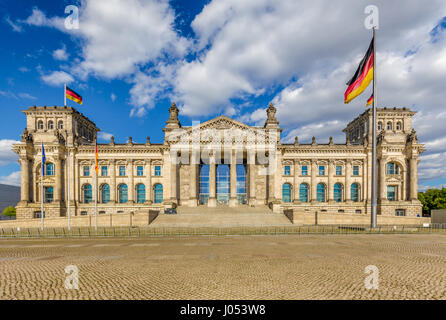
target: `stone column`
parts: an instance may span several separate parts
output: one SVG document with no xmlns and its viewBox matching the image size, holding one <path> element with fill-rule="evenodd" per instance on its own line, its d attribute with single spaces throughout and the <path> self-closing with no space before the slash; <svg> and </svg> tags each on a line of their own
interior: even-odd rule
<svg viewBox="0 0 446 320">
<path fill-rule="evenodd" d="M 368 179 L 368 164 L 367 160 L 364 160 L 363 163 L 363 173 L 362 171 L 363 176 L 362 183 L 362 187 L 360 191 L 362 192 L 362 201 L 366 201 L 369 200 L 368 195 L 368 187 L 367 183 Z"/>
<path fill-rule="evenodd" d="M 61 160 L 59 156 L 55 156 L 54 158 L 55 174 L 55 187 L 54 198 L 54 202 L 58 202 L 61 201 L 61 197 L 62 187 L 61 189 L 62 183 L 62 179 L 64 178 L 62 175 L 61 164 Z"/>
<path fill-rule="evenodd" d="M 110 178 L 111 176 L 110 183 L 110 203 L 116 203 L 116 196 L 117 192 L 116 187 L 116 163 L 114 159 L 112 160 L 110 160 Z"/>
<path fill-rule="evenodd" d="M 418 198 L 418 194 L 417 196 L 418 190 L 418 177 L 417 158 L 413 157 L 410 160 L 410 200 L 417 200 Z"/>
<path fill-rule="evenodd" d="M 176 159 L 172 159 L 171 157 L 170 175 L 171 179 L 171 187 L 170 185 L 171 191 L 171 198 L 170 200 L 175 203 L 177 203 L 178 199 L 177 194 L 177 171 L 178 165 L 175 163 Z"/>
<path fill-rule="evenodd" d="M 75 196 L 74 201 L 75 199 L 76 203 L 80 203 L 80 182 L 80 171 L 79 160 L 75 158 L 75 166 L 73 172 L 74 170 L 75 178 L 75 183 L 74 187 L 75 191 Z"/>
<path fill-rule="evenodd" d="M 347 201 L 351 201 L 351 187 L 352 181 L 351 183 L 352 171 L 352 165 L 351 160 L 348 159 L 346 162 L 345 182 L 345 200 Z"/>
<path fill-rule="evenodd" d="M 76 177 L 74 159 L 75 155 L 74 154 L 74 150 L 70 152 L 70 156 L 68 157 L 66 162 L 67 164 L 67 171 L 69 171 L 69 176 L 70 178 L 68 184 L 69 182 L 69 189 L 70 205 L 74 203 L 75 197 L 75 183 Z"/>
<path fill-rule="evenodd" d="M 209 165 L 209 194 L 208 207 L 216 207 L 216 171 L 215 156 L 213 153 L 211 156 L 210 154 Z"/>
<path fill-rule="evenodd" d="M 334 172 L 333 167 L 334 165 L 332 160 L 329 160 L 328 167 L 328 200 L 329 202 L 333 202 L 334 200 Z"/>
<path fill-rule="evenodd" d="M 316 177 L 317 165 L 315 160 L 312 160 L 311 163 L 311 191 L 310 198 L 312 203 L 316 202 L 317 198 L 317 190 Z"/>
<path fill-rule="evenodd" d="M 253 151 L 248 153 L 249 161 L 248 160 L 249 172 L 249 205 L 255 205 L 256 201 L 256 191 L 255 180 L 256 174 L 255 169 L 256 171 L 255 160 L 255 152 Z"/>
<path fill-rule="evenodd" d="M 273 169 L 268 168 L 268 196 L 269 202 L 275 201 L 275 174 L 274 169 Z"/>
<path fill-rule="evenodd" d="M 197 181 L 198 173 L 198 164 L 195 162 L 191 160 L 190 167 L 190 202 L 189 200 L 190 205 L 194 207 L 198 205 L 197 191 L 198 179 Z"/>
<path fill-rule="evenodd" d="M 151 174 L 151 161 L 149 160 L 148 159 L 145 163 L 145 167 L 146 179 L 147 183 L 146 184 L 146 202 L 149 204 L 153 203 L 152 202 L 152 193 Z"/>
<path fill-rule="evenodd" d="M 131 160 L 127 163 L 129 163 L 128 168 L 129 185 L 128 188 L 128 203 L 132 204 L 133 202 L 134 204 L 135 200 L 134 194 L 135 192 L 134 179 L 134 171 L 133 160 Z"/>
<path fill-rule="evenodd" d="M 298 183 L 299 170 L 298 169 L 299 165 L 297 161 L 294 161 L 294 191 L 293 189 L 294 195 L 294 203 L 298 203 L 299 201 L 299 187 L 300 187 Z"/>
<path fill-rule="evenodd" d="M 236 165 L 237 165 L 236 161 L 236 157 L 233 151 L 231 151 L 230 175 L 230 195 L 229 206 L 234 208 L 237 204 L 236 189 L 237 178 Z"/>
<path fill-rule="evenodd" d="M 29 160 L 25 157 L 27 156 L 20 157 L 21 173 L 21 201 L 24 202 L 28 202 L 29 200 L 29 180 L 30 182 L 29 175 Z"/>
<path fill-rule="evenodd" d="M 385 165 L 385 161 L 384 159 L 380 159 L 379 164 L 379 198 L 382 200 L 386 200 L 387 198 L 386 189 L 386 185 L 385 181 L 386 177 Z"/>
</svg>

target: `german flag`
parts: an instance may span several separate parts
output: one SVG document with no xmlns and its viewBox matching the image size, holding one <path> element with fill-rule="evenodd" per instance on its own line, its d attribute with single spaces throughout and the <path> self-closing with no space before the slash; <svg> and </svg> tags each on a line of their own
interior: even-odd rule
<svg viewBox="0 0 446 320">
<path fill-rule="evenodd" d="M 373 93 L 367 101 L 366 105 L 369 106 L 373 103 Z"/>
<path fill-rule="evenodd" d="M 361 61 L 354 75 L 351 79 L 347 84 L 348 87 L 344 95 L 344 103 L 348 103 L 358 96 L 366 89 L 370 82 L 373 78 L 374 58 L 374 40 L 373 38 L 365 55 Z"/>
<path fill-rule="evenodd" d="M 83 101 L 82 102 L 82 97 L 73 90 L 71 89 L 67 86 L 66 88 L 66 92 L 65 93 L 67 98 L 72 100 L 76 102 L 81 105 L 82 105 Z"/>
</svg>

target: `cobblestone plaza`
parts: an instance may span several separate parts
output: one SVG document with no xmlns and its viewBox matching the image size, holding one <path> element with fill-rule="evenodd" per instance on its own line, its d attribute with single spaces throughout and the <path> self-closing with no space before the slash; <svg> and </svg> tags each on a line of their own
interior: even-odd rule
<svg viewBox="0 0 446 320">
<path fill-rule="evenodd" d="M 133 239 L 37 240 L 5 240 L 0 243 L 0 299 L 442 299 L 446 298 L 446 239 L 444 235 L 308 235 L 294 236 L 281 236 L 186 237 Z M 66 290 L 63 283 L 68 275 L 64 271 L 67 265 L 76 265 L 79 271 L 79 290 Z M 365 288 L 365 267 L 375 265 L 379 271 L 379 286 L 377 290 Z"/>
</svg>

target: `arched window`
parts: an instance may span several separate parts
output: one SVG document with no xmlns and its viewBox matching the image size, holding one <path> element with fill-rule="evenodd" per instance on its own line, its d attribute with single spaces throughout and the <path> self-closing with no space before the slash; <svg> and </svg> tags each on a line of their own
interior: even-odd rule
<svg viewBox="0 0 446 320">
<path fill-rule="evenodd" d="M 163 186 L 160 184 L 155 184 L 154 187 L 154 203 L 162 203 L 163 201 Z"/>
<path fill-rule="evenodd" d="M 46 163 L 45 168 L 45 172 L 44 174 L 48 176 L 54 176 L 54 164 L 52 163 Z"/>
<path fill-rule="evenodd" d="M 103 184 L 101 187 L 101 203 L 108 203 L 110 200 L 110 188 L 108 184 Z"/>
<path fill-rule="evenodd" d="M 342 193 L 343 187 L 342 189 L 342 184 L 338 183 L 337 182 L 334 186 L 334 201 L 337 202 L 342 202 Z"/>
<path fill-rule="evenodd" d="M 321 183 L 320 182 L 317 186 L 317 201 L 320 202 L 325 202 L 326 200 L 326 189 L 325 184 Z"/>
<path fill-rule="evenodd" d="M 387 129 L 388 130 L 392 130 L 392 122 L 388 121 L 390 122 L 387 122 L 386 130 Z"/>
<path fill-rule="evenodd" d="M 85 184 L 82 188 L 83 202 L 86 203 L 91 203 L 92 201 L 92 186 L 89 184 Z"/>
<path fill-rule="evenodd" d="M 399 168 L 398 164 L 391 162 L 389 163 L 387 163 L 387 175 L 390 175 L 399 174 Z"/>
<path fill-rule="evenodd" d="M 44 129 L 44 125 L 42 120 L 40 120 L 39 122 L 38 120 L 38 125 L 37 126 L 39 130 L 43 130 Z"/>
<path fill-rule="evenodd" d="M 377 126 L 377 130 L 379 131 L 382 130 L 383 125 L 381 121 L 379 121 Z"/>
<path fill-rule="evenodd" d="M 398 131 L 402 129 L 402 127 L 401 122 L 397 122 L 396 126 L 396 130 L 398 130 Z"/>
<path fill-rule="evenodd" d="M 48 120 L 48 129 L 50 130 L 54 129 L 54 123 L 51 119 L 49 122 Z"/>
<path fill-rule="evenodd" d="M 287 183 L 285 183 L 284 185 L 283 183 L 282 194 L 282 198 L 283 202 L 288 203 L 292 202 L 291 201 L 291 184 Z"/>
<path fill-rule="evenodd" d="M 299 189 L 299 201 L 304 202 L 308 202 L 308 188 L 309 190 L 308 184 L 304 183 L 301 183 Z"/>
<path fill-rule="evenodd" d="M 59 121 L 58 122 L 58 129 L 63 129 L 64 128 L 63 121 L 61 120 Z"/>
<path fill-rule="evenodd" d="M 353 183 L 351 186 L 351 200 L 354 202 L 359 202 L 359 185 L 357 183 Z"/>
<path fill-rule="evenodd" d="M 137 203 L 144 203 L 146 200 L 146 196 L 145 185 L 143 184 L 137 184 L 136 189 L 137 199 Z"/>
<path fill-rule="evenodd" d="M 119 199 L 119 203 L 124 203 L 128 202 L 128 188 L 126 184 L 122 184 L 118 186 Z"/>
</svg>

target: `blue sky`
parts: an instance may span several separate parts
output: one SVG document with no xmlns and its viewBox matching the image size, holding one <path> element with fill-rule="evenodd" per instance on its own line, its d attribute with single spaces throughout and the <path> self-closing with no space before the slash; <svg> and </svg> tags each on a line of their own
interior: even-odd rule
<svg viewBox="0 0 446 320">
<path fill-rule="evenodd" d="M 0 35 L 4 44 L 0 48 L 0 106 L 4 120 L 0 129 L 0 183 L 18 184 L 19 179 L 17 158 L 10 150 L 11 144 L 19 139 L 25 125 L 25 117 L 20 111 L 32 105 L 63 105 L 63 82 L 83 96 L 84 105 L 68 102 L 95 122 L 101 130 L 100 141 L 106 142 L 112 134 L 117 141 L 126 141 L 130 135 L 134 141 L 144 141 L 148 135 L 152 141 L 162 142 L 162 129 L 168 117 L 167 109 L 173 100 L 180 109 L 180 121 L 189 126 L 193 120 L 203 121 L 222 114 L 255 125 L 264 124 L 266 106 L 271 100 L 278 109 L 278 118 L 284 130 L 282 137 L 284 141 L 292 141 L 297 134 L 300 141 L 310 141 L 314 134 L 319 141 L 327 141 L 330 135 L 338 142 L 346 141 L 341 129 L 363 111 L 369 90 L 349 105 L 342 104 L 345 84 L 354 71 L 370 40 L 371 34 L 364 26 L 364 8 L 371 3 L 364 1 L 283 0 L 209 1 L 121 0 L 99 1 L 23 1 L 3 0 L 0 4 Z M 428 7 L 421 1 L 375 1 L 380 11 L 380 27 L 378 31 L 379 106 L 407 106 L 418 112 L 414 122 L 420 141 L 428 146 L 420 164 L 420 188 L 446 185 L 446 131 L 443 125 L 446 115 L 444 107 L 444 80 L 446 76 L 446 44 L 444 32 L 446 25 L 446 4 L 440 0 L 432 0 Z M 79 29 L 69 30 L 63 25 L 67 16 L 64 12 L 66 5 L 76 5 L 79 9 Z"/>
</svg>

